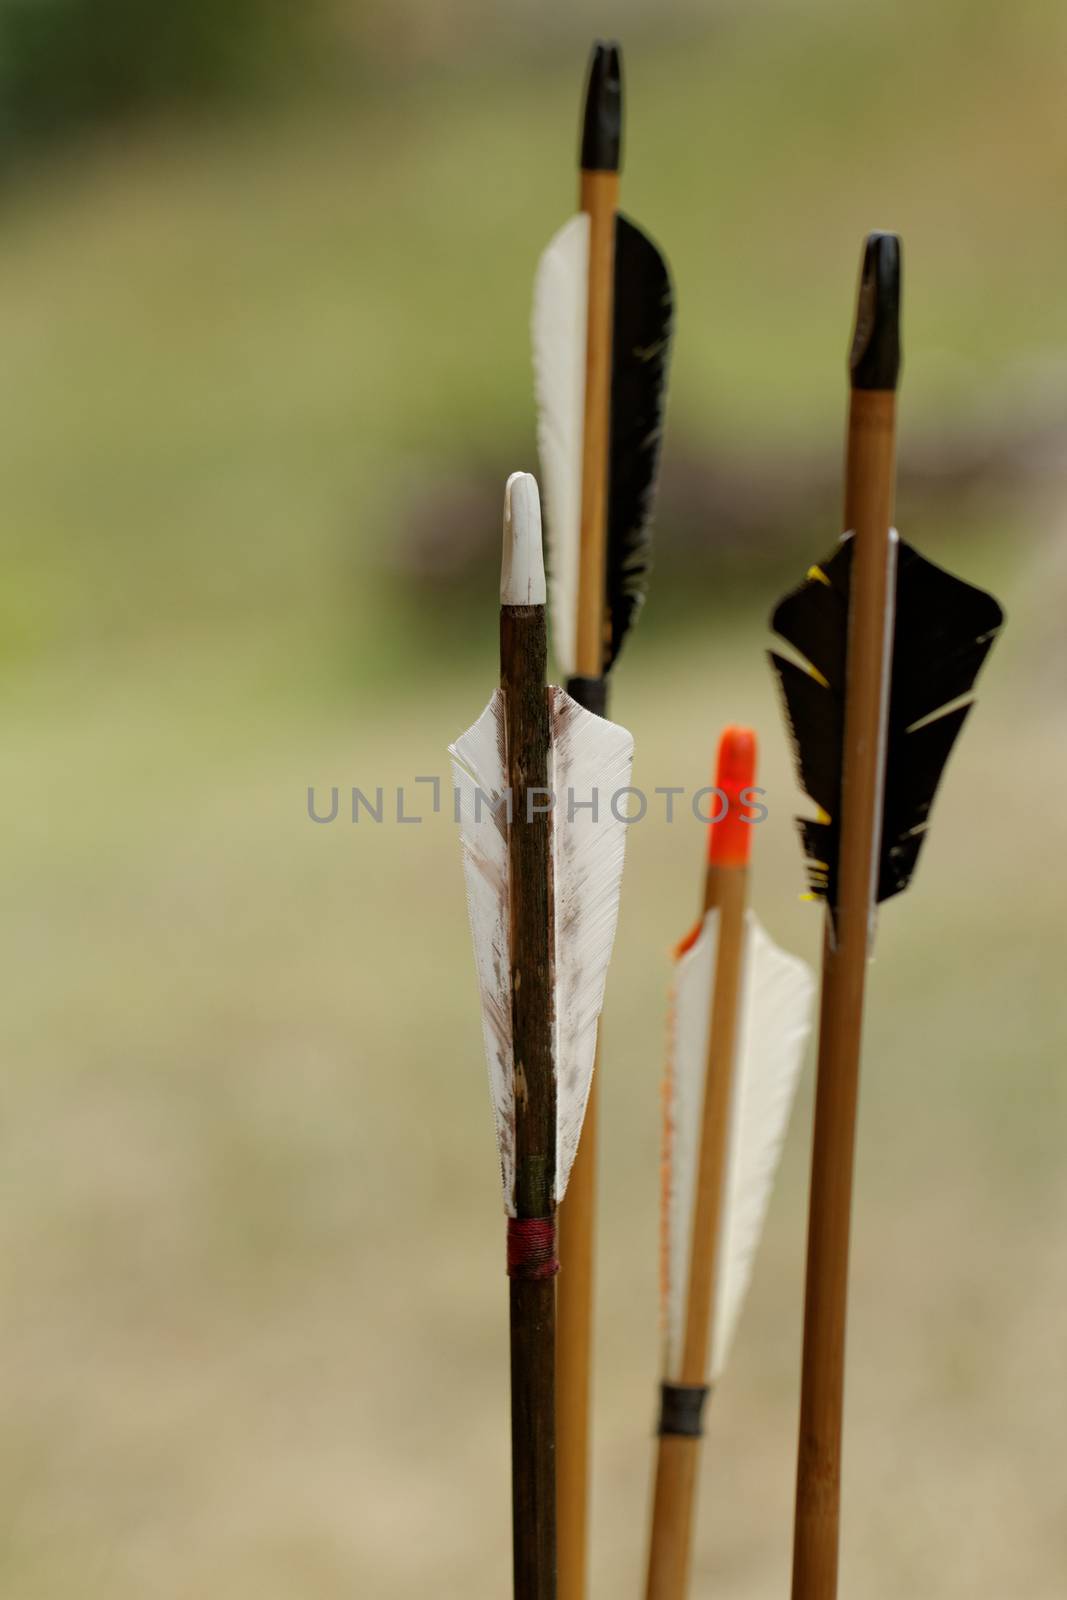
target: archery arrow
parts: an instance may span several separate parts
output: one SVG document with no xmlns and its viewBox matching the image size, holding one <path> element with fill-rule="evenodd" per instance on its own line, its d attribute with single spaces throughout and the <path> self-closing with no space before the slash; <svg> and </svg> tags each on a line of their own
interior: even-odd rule
<svg viewBox="0 0 1067 1600">
<path fill-rule="evenodd" d="M 626 731 L 584 710 L 561 689 L 546 686 L 545 584 L 537 484 L 529 474 L 509 478 L 505 499 L 500 625 L 501 685 L 478 721 L 451 748 L 468 902 L 482 1005 L 482 1018 L 508 1222 L 508 1270 L 510 1285 L 514 1600 L 556 1600 L 555 1361 L 555 1214 L 573 1165 L 592 1075 L 598 1022 L 618 911 L 626 828 L 611 801 L 629 782 L 633 742 Z"/>
<path fill-rule="evenodd" d="M 899 540 L 892 523 L 899 340 L 900 242 L 893 234 L 873 233 L 866 240 L 850 359 L 851 391 L 846 468 L 845 536 L 835 553 L 776 608 L 771 625 L 805 659 L 805 667 L 774 654 L 803 789 L 820 809 L 819 819 L 800 822 L 812 892 L 827 904 L 810 1203 L 793 1577 L 793 1600 L 833 1600 L 837 1590 L 845 1324 L 854 1141 L 866 971 L 877 903 L 908 887 L 926 834 L 929 812 L 942 770 L 972 703 L 967 698 L 1004 617 L 994 598 L 936 567 Z"/>
<path fill-rule="evenodd" d="M 580 210 L 553 238 L 540 260 L 535 285 L 532 333 L 539 418 L 538 439 L 546 492 L 554 652 L 573 698 L 592 712 L 607 714 L 606 679 L 644 599 L 649 566 L 650 519 L 660 448 L 673 304 L 669 271 L 656 245 L 617 209 L 622 133 L 621 55 L 617 43 L 596 43 L 590 61 L 581 145 Z M 592 1101 L 570 1193 L 561 1218 L 561 1249 L 571 1269 L 559 1283 L 559 1417 L 560 1593 L 564 1600 L 581 1600 L 585 1592 L 593 1226 L 596 1152 L 596 1105 Z"/>
<path fill-rule="evenodd" d="M 710 827 L 703 917 L 679 949 L 672 1003 L 672 1037 L 664 1092 L 665 1156 L 662 1277 L 665 1333 L 657 1461 L 646 1595 L 649 1600 L 682 1600 L 688 1590 L 694 1502 L 706 1393 L 722 1374 L 750 1278 L 798 1080 L 810 1024 L 814 979 L 806 964 L 776 948 L 745 903 L 753 822 L 748 810 L 755 781 L 756 739 L 750 729 L 727 728 L 720 742 L 715 786 L 727 809 Z"/>
</svg>

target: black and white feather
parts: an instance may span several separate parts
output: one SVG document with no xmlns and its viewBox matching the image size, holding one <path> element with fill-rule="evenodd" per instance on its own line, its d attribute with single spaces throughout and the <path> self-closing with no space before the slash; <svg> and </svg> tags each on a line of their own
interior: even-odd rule
<svg viewBox="0 0 1067 1600">
<path fill-rule="evenodd" d="M 662 442 L 673 314 L 673 292 L 667 264 L 654 243 L 626 217 L 619 214 L 616 225 L 610 467 L 608 494 L 607 600 L 610 634 L 605 671 L 609 671 L 645 599 L 651 563 L 651 526 Z"/>
<path fill-rule="evenodd" d="M 930 811 L 945 764 L 973 702 L 969 694 L 1004 619 L 1001 607 L 991 595 L 951 575 L 901 541 L 897 544 L 892 669 L 887 715 L 884 790 L 876 901 L 883 901 L 909 886 L 927 829 Z M 823 813 L 816 819 L 799 820 L 813 893 L 836 905 L 852 535 L 847 534 L 830 560 L 812 569 L 804 583 L 781 602 L 772 616 L 772 628 L 803 657 L 804 666 L 772 652 L 793 741 L 800 785 Z"/>
<path fill-rule="evenodd" d="M 621 214 L 616 219 L 610 439 L 607 496 L 607 546 L 606 603 L 609 631 L 602 671 L 608 672 L 645 598 L 651 557 L 651 523 L 663 428 L 673 314 L 673 293 L 669 271 L 659 248 L 634 224 Z M 546 504 L 549 590 L 554 654 L 564 677 L 576 675 L 575 639 L 581 521 L 589 248 L 589 219 L 583 212 L 564 224 L 543 253 L 535 281 L 532 328 L 539 450 Z"/>
</svg>

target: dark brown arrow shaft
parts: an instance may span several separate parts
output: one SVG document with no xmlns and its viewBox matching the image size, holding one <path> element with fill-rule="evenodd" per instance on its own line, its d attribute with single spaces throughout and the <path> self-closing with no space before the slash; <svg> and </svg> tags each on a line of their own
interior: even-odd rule
<svg viewBox="0 0 1067 1600">
<path fill-rule="evenodd" d="M 544 606 L 501 608 L 501 685 L 504 699 L 505 769 L 511 801 L 508 847 L 512 1028 L 515 1069 L 515 1213 L 518 1220 L 555 1218 L 556 1089 L 553 1047 L 552 871 L 550 798 L 548 788 L 550 729 L 545 677 L 546 637 Z M 555 1355 L 555 1277 L 510 1277 L 513 1554 L 515 1600 L 556 1600 Z"/>
</svg>

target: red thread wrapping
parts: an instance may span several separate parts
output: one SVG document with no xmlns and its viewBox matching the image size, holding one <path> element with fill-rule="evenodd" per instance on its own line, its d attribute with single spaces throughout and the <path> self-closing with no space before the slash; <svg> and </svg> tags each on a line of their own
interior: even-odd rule
<svg viewBox="0 0 1067 1600">
<path fill-rule="evenodd" d="M 554 1218 L 520 1219 L 509 1217 L 507 1225 L 507 1273 L 509 1277 L 531 1280 L 542 1280 L 554 1276 L 560 1269 L 555 1253 L 556 1233 Z"/>
</svg>

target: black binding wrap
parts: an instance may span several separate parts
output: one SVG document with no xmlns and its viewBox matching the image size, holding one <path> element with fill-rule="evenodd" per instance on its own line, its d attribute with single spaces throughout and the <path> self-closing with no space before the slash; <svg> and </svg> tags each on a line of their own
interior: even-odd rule
<svg viewBox="0 0 1067 1600">
<path fill-rule="evenodd" d="M 703 1437 L 702 1414 L 709 1387 L 705 1385 L 688 1385 L 663 1382 L 660 1387 L 661 1396 L 658 1432 L 659 1436 Z"/>
<path fill-rule="evenodd" d="M 566 686 L 567 693 L 582 707 L 600 717 L 607 717 L 607 678 L 594 678 L 575 676 L 568 680 Z"/>
</svg>

